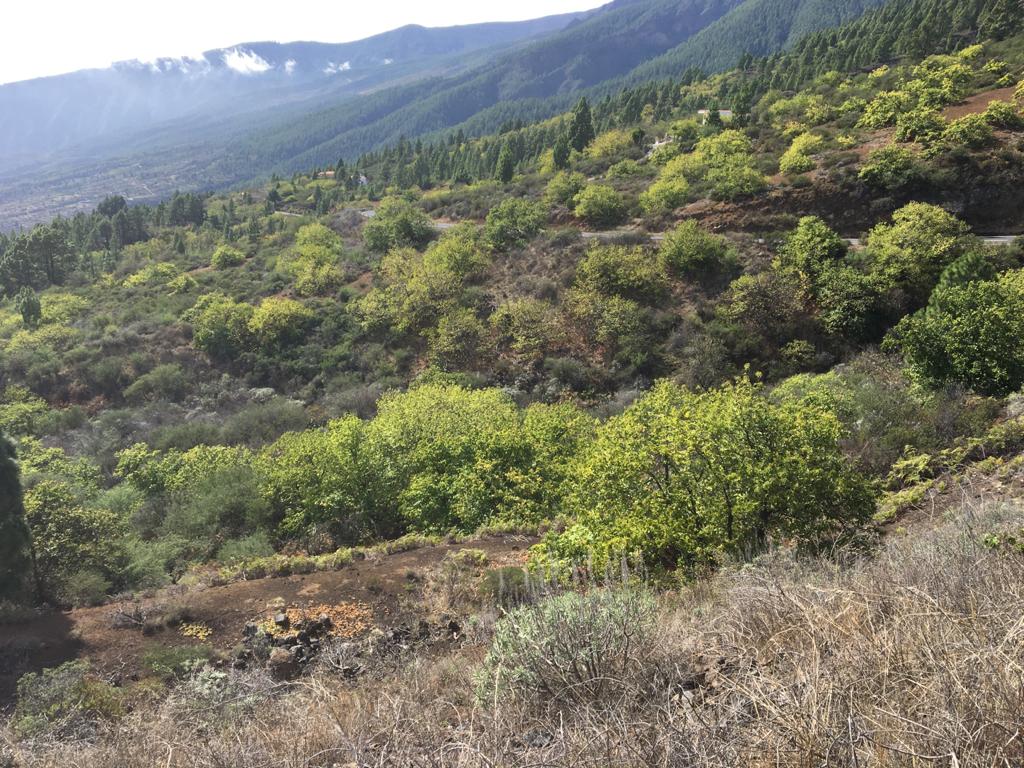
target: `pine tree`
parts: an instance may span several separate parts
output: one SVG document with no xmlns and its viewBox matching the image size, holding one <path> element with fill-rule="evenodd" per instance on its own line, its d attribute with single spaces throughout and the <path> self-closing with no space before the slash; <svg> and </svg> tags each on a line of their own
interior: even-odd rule
<svg viewBox="0 0 1024 768">
<path fill-rule="evenodd" d="M 496 170 L 495 174 L 497 179 L 503 183 L 509 183 L 514 176 L 515 168 L 515 159 L 510 144 L 506 142 L 502 147 L 498 156 Z"/>
<path fill-rule="evenodd" d="M 570 121 L 568 139 L 572 148 L 581 152 L 594 140 L 595 136 L 592 113 L 586 97 L 581 97 L 573 111 Z"/>
<path fill-rule="evenodd" d="M 556 169 L 563 170 L 569 167 L 569 161 L 571 153 L 571 148 L 568 137 L 564 134 L 560 134 L 553 147 L 553 161 Z"/>
<path fill-rule="evenodd" d="M 4 435 L 0 433 L 0 599 L 20 603 L 26 602 L 33 596 L 32 577 L 31 537 L 25 519 L 20 475 L 14 444 Z"/>
</svg>

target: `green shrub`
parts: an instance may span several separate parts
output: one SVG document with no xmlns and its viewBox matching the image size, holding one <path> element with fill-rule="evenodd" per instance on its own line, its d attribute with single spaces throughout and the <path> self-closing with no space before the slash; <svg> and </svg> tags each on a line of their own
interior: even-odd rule
<svg viewBox="0 0 1024 768">
<path fill-rule="evenodd" d="M 999 129 L 1017 131 L 1024 129 L 1024 117 L 1019 106 L 1008 102 L 996 100 L 990 103 L 983 115 L 984 119 L 991 127 Z"/>
<path fill-rule="evenodd" d="M 431 363 L 445 370 L 461 370 L 470 367 L 476 359 L 487 336 L 486 326 L 471 309 L 458 309 L 444 315 L 439 321 L 437 325 L 429 334 L 428 350 Z"/>
<path fill-rule="evenodd" d="M 216 249 L 211 258 L 211 265 L 214 269 L 221 270 L 241 265 L 245 262 L 245 254 L 236 248 L 226 245 L 222 245 Z"/>
<path fill-rule="evenodd" d="M 731 201 L 753 196 L 767 188 L 767 181 L 762 173 L 752 166 L 742 162 L 728 162 L 709 169 L 706 174 L 705 179 L 711 189 L 711 195 L 713 199 Z"/>
<path fill-rule="evenodd" d="M 915 154 L 906 148 L 890 145 L 871 153 L 859 173 L 859 178 L 871 187 L 888 191 L 896 191 L 910 186 L 920 181 L 923 175 L 919 162 Z"/>
<path fill-rule="evenodd" d="M 937 289 L 926 309 L 902 320 L 887 340 L 888 346 L 902 351 L 915 374 L 934 386 L 954 381 L 985 395 L 1005 395 L 1024 386 L 1024 347 L 1020 344 L 1024 336 L 1024 272 L 1007 273 L 1000 281 L 974 282 Z"/>
<path fill-rule="evenodd" d="M 936 108 L 918 107 L 897 116 L 896 123 L 895 140 L 899 142 L 918 142 L 928 146 L 941 138 L 948 125 Z"/>
<path fill-rule="evenodd" d="M 634 160 L 627 159 L 614 164 L 610 167 L 606 173 L 607 179 L 624 179 L 647 175 L 646 167 Z"/>
<path fill-rule="evenodd" d="M 813 285 L 817 283 L 828 266 L 842 260 L 847 255 L 847 243 L 821 219 L 813 216 L 801 218 L 796 229 L 787 236 L 779 252 L 778 263 L 781 268 L 794 270 Z"/>
<path fill-rule="evenodd" d="M 668 214 L 687 202 L 689 195 L 689 183 L 682 177 L 665 178 L 655 181 L 640 197 L 640 207 L 646 215 L 659 215 Z"/>
<path fill-rule="evenodd" d="M 572 208 L 576 197 L 587 185 L 586 177 L 579 173 L 563 171 L 555 175 L 548 184 L 545 191 L 545 201 L 550 205 L 559 205 Z"/>
<path fill-rule="evenodd" d="M 521 198 L 507 198 L 489 212 L 484 227 L 485 239 L 490 247 L 499 250 L 522 246 L 534 238 L 541 230 L 546 220 L 546 216 L 541 206 Z"/>
<path fill-rule="evenodd" d="M 147 650 L 142 657 L 142 663 L 145 668 L 154 675 L 165 680 L 171 680 L 183 677 L 189 674 L 198 667 L 209 661 L 214 656 L 213 651 L 209 646 L 203 645 L 183 646 L 157 647 Z"/>
<path fill-rule="evenodd" d="M 590 563 L 599 570 L 624 558 L 640 558 L 651 567 L 668 568 L 713 562 L 726 553 L 739 557 L 763 547 L 771 537 L 793 538 L 812 546 L 825 544 L 854 530 L 873 512 L 873 495 L 868 485 L 849 465 L 839 448 L 844 429 L 835 414 L 820 404 L 802 403 L 777 406 L 765 399 L 757 385 L 741 380 L 714 390 L 692 393 L 664 381 L 620 415 L 604 423 L 575 465 L 565 507 L 577 521 L 562 533 L 551 534 L 535 551 L 540 563 Z"/>
<path fill-rule="evenodd" d="M 180 365 L 172 364 L 160 365 L 137 379 L 124 391 L 124 396 L 129 402 L 136 403 L 162 400 L 175 402 L 183 398 L 188 389 L 188 380 Z"/>
<path fill-rule="evenodd" d="M 540 359 L 549 348 L 557 343 L 558 338 L 561 334 L 557 309 L 549 303 L 537 299 L 527 298 L 514 299 L 499 306 L 490 318 L 491 327 L 497 332 L 499 344 L 506 344 L 517 354 L 530 359 Z"/>
<path fill-rule="evenodd" d="M 579 218 L 583 219 L 587 224 L 598 227 L 614 227 L 624 223 L 628 214 L 625 200 L 611 187 L 600 185 L 590 185 L 576 196 L 574 213 Z"/>
<path fill-rule="evenodd" d="M 682 277 L 705 277 L 721 273 L 733 269 L 737 263 L 736 253 L 726 238 L 709 233 L 693 220 L 687 220 L 667 234 L 659 249 L 660 257 L 669 273 Z"/>
<path fill-rule="evenodd" d="M 119 543 L 124 533 L 125 522 L 108 510 L 98 509 L 83 504 L 76 484 L 54 479 L 47 479 L 32 485 L 25 494 L 24 503 L 27 522 L 31 530 L 38 574 L 47 598 L 71 605 L 81 598 L 90 603 L 99 596 L 98 587 L 118 571 Z M 87 588 L 83 594 L 78 587 Z"/>
<path fill-rule="evenodd" d="M 655 304 L 667 295 L 668 285 L 662 264 L 645 248 L 614 245 L 593 245 L 577 267 L 575 286 L 578 288 L 608 296 L 616 295 L 642 303 Z"/>
<path fill-rule="evenodd" d="M 257 343 L 267 350 L 274 350 L 299 342 L 315 319 L 314 313 L 301 303 L 291 299 L 280 297 L 270 297 L 263 300 L 253 312 L 248 323 L 248 329 Z"/>
<path fill-rule="evenodd" d="M 508 704 L 538 707 L 551 704 L 584 703 L 589 706 L 619 705 L 623 695 L 637 695 L 643 689 L 651 657 L 655 654 L 657 606 L 651 594 L 641 589 L 594 589 L 586 594 L 568 593 L 547 599 L 537 605 L 518 608 L 498 621 L 492 645 L 477 679 L 477 696 L 484 704 Z"/>
<path fill-rule="evenodd" d="M 816 164 L 811 155 L 819 150 L 824 141 L 821 137 L 810 133 L 804 133 L 794 139 L 789 149 L 785 152 L 780 160 L 780 173 L 787 175 L 792 175 L 809 172 L 815 168 Z"/>
<path fill-rule="evenodd" d="M 33 596 L 30 528 L 26 523 L 19 463 L 15 444 L 0 430 L 0 604 L 6 606 L 30 603 Z"/>
<path fill-rule="evenodd" d="M 897 289 L 906 293 L 913 309 L 924 304 L 945 268 L 963 254 L 973 242 L 967 225 L 939 207 L 922 203 L 912 203 L 894 212 L 892 224 L 880 224 L 871 230 L 865 244 L 872 259 L 872 276 L 881 291 Z"/>
<path fill-rule="evenodd" d="M 527 601 L 533 594 L 529 571 L 519 566 L 507 566 L 490 570 L 485 573 L 480 587 L 482 595 L 498 605 L 507 607 L 521 604 Z"/>
<path fill-rule="evenodd" d="M 218 562 L 228 565 L 236 565 L 245 561 L 257 558 L 268 557 L 274 554 L 274 549 L 265 533 L 257 532 L 241 538 L 228 540 L 219 548 L 216 557 Z"/>
<path fill-rule="evenodd" d="M 424 246 L 433 238 L 434 230 L 432 222 L 424 212 L 407 201 L 399 198 L 386 198 L 378 207 L 374 216 L 364 225 L 363 232 L 364 241 L 369 249 L 380 253 L 384 253 L 394 248 L 409 247 L 420 248 Z"/>
<path fill-rule="evenodd" d="M 19 680 L 17 688 L 17 702 L 11 723 L 15 733 L 23 739 L 46 737 L 61 739 L 79 739 L 91 736 L 99 722 L 116 720 L 123 715 L 124 709 L 121 693 L 92 673 L 90 665 L 85 661 L 70 661 L 59 667 L 25 675 Z"/>
<path fill-rule="evenodd" d="M 296 246 L 281 260 L 284 270 L 294 276 L 296 290 L 300 295 L 309 296 L 319 295 L 338 288 L 343 283 L 343 276 L 338 266 L 338 261 L 342 253 L 342 240 L 334 231 L 319 223 L 304 225 L 296 234 Z"/>
<path fill-rule="evenodd" d="M 100 605 L 106 600 L 113 584 L 101 571 L 93 569 L 83 569 L 69 574 L 60 587 L 59 595 L 62 602 L 77 607 L 84 607 Z"/>
<path fill-rule="evenodd" d="M 201 296 L 185 317 L 193 325 L 193 342 L 196 348 L 217 359 L 231 359 L 248 346 L 251 338 L 249 326 L 254 310 L 250 304 L 237 302 L 220 293 L 212 293 Z"/>
<path fill-rule="evenodd" d="M 965 116 L 952 122 L 947 126 L 942 135 L 942 142 L 951 147 L 961 147 L 976 149 L 986 146 L 992 142 L 994 137 L 994 132 L 985 115 L 974 114 Z"/>
</svg>

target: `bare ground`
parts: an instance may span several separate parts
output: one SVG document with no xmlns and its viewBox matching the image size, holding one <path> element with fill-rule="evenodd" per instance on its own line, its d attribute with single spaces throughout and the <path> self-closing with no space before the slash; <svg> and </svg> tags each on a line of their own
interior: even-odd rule
<svg viewBox="0 0 1024 768">
<path fill-rule="evenodd" d="M 480 549 L 487 553 L 489 568 L 523 564 L 534 538 L 516 535 L 489 536 L 469 543 L 439 545 L 357 561 L 339 570 L 231 583 L 223 586 L 191 588 L 171 587 L 138 601 L 122 600 L 96 607 L 51 613 L 26 623 L 0 626 L 0 707 L 11 698 L 17 678 L 26 672 L 53 667 L 71 659 L 86 658 L 103 674 L 132 680 L 143 673 L 142 658 L 151 650 L 197 645 L 197 640 L 184 636 L 173 626 L 146 635 L 137 627 L 115 628 L 115 619 L 119 613 L 129 614 L 138 606 L 144 613 L 166 608 L 185 616 L 188 623 L 203 625 L 211 631 L 205 642 L 217 651 L 228 652 L 240 642 L 245 623 L 266 617 L 274 608 L 361 604 L 372 610 L 375 626 L 384 629 L 427 618 L 428 607 L 417 602 L 415 584 L 453 552 L 466 549 Z"/>
</svg>

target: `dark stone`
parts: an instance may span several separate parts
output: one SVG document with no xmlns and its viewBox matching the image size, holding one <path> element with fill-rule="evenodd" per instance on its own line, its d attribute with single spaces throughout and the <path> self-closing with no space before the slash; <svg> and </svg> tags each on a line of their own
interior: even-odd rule
<svg viewBox="0 0 1024 768">
<path fill-rule="evenodd" d="M 282 648 L 274 648 L 270 655 L 268 662 L 268 668 L 272 677 L 276 680 L 281 681 L 286 681 L 294 678 L 300 673 L 300 667 L 298 661 L 293 654 Z"/>
<path fill-rule="evenodd" d="M 280 628 L 286 630 L 290 628 L 290 621 L 286 613 L 280 613 L 275 615 L 274 620 L 275 625 Z"/>
</svg>

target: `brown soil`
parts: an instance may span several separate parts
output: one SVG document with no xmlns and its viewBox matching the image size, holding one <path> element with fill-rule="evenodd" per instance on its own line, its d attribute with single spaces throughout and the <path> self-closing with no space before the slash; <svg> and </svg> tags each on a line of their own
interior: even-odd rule
<svg viewBox="0 0 1024 768">
<path fill-rule="evenodd" d="M 1013 101 L 1015 89 L 1013 86 L 977 94 L 958 104 L 950 106 L 943 111 L 943 115 L 946 119 L 951 120 L 973 114 L 979 114 L 985 111 L 993 101 Z"/>
<path fill-rule="evenodd" d="M 380 628 L 394 627 L 427 616 L 428 610 L 417 598 L 416 584 L 450 553 L 465 549 L 480 549 L 488 554 L 488 568 L 524 564 L 528 549 L 537 539 L 517 535 L 500 535 L 462 544 L 439 545 L 357 561 L 340 570 L 232 583 L 227 585 L 189 589 L 171 587 L 138 602 L 144 611 L 164 607 L 179 612 L 187 623 L 208 628 L 207 644 L 217 651 L 228 652 L 240 643 L 246 622 L 267 620 L 268 612 L 280 608 L 325 612 L 325 605 L 340 613 L 351 612 L 361 631 L 370 623 Z M 153 649 L 198 645 L 198 641 L 173 625 L 146 636 L 139 627 L 115 628 L 113 619 L 119 611 L 127 612 L 136 604 L 126 601 L 47 615 L 21 624 L 0 626 L 0 708 L 10 701 L 17 678 L 26 672 L 51 667 L 75 658 L 86 658 L 102 673 L 129 680 L 143 674 L 142 658 Z"/>
</svg>

